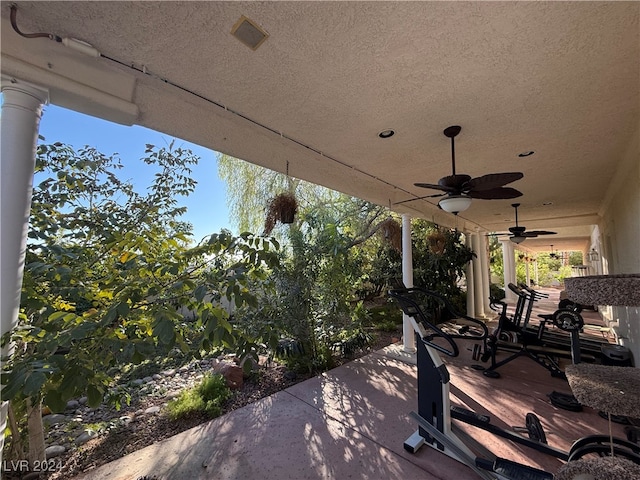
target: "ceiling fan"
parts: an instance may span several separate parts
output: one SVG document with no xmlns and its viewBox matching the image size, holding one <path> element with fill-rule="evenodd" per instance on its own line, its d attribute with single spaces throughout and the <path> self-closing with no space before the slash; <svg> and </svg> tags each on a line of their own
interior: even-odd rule
<svg viewBox="0 0 640 480">
<path fill-rule="evenodd" d="M 551 246 L 551 252 L 549 255 L 549 257 L 553 259 L 557 259 L 564 260 L 564 252 L 559 252 L 557 249 L 554 253 L 553 245 L 549 245 Z"/>
<path fill-rule="evenodd" d="M 454 139 L 461 131 L 461 126 L 449 126 L 443 131 L 444 135 L 451 139 L 452 169 L 452 175 L 441 178 L 437 184 L 423 183 L 414 183 L 415 186 L 442 191 L 443 193 L 424 196 L 403 201 L 395 204 L 404 203 L 425 198 L 444 197 L 439 203 L 440 207 L 447 212 L 456 214 L 467 209 L 470 205 L 473 198 L 482 199 L 509 199 L 521 196 L 521 192 L 513 188 L 503 186 L 524 177 L 522 172 L 492 173 L 473 178 L 465 174 L 456 174 Z"/>
<path fill-rule="evenodd" d="M 520 205 L 519 203 L 515 203 L 511 205 L 515 210 L 515 226 L 509 228 L 510 235 L 509 237 L 510 241 L 518 244 L 521 243 L 528 238 L 533 238 L 537 237 L 541 235 L 551 235 L 556 234 L 556 232 L 536 230 L 527 231 L 525 226 L 519 226 L 518 221 L 518 210 L 517 210 Z M 503 235 L 502 233 L 497 235 Z"/>
</svg>

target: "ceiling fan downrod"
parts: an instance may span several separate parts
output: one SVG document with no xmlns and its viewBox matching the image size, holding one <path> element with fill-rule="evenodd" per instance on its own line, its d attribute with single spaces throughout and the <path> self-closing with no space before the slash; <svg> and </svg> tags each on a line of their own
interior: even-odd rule
<svg viewBox="0 0 640 480">
<path fill-rule="evenodd" d="M 519 203 L 515 203 L 511 206 L 514 207 L 515 211 L 515 222 L 517 228 L 518 226 L 518 210 L 517 210 L 520 205 Z"/>
<path fill-rule="evenodd" d="M 459 134 L 461 130 L 461 126 L 454 125 L 446 128 L 443 132 L 446 137 L 451 138 L 451 143 L 452 165 L 452 175 L 454 176 L 456 175 L 455 162 L 455 155 L 454 138 Z"/>
</svg>

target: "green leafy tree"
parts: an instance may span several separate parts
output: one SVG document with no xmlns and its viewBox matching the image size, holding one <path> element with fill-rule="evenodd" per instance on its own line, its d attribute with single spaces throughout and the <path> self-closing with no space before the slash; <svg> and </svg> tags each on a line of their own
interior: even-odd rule
<svg viewBox="0 0 640 480">
<path fill-rule="evenodd" d="M 414 271 L 414 285 L 441 293 L 446 297 L 462 312 L 466 311 L 465 298 L 461 283 L 465 276 L 467 266 L 476 254 L 463 243 L 462 234 L 456 230 L 445 229 L 425 220 L 417 219 L 412 222 L 412 236 Z"/>
<path fill-rule="evenodd" d="M 281 336 L 272 335 L 270 341 L 284 341 L 285 351 L 304 354 L 305 369 L 325 368 L 329 359 L 327 349 L 345 330 L 355 331 L 359 325 L 354 315 L 354 300 L 362 289 L 364 272 L 372 256 L 363 253 L 368 251 L 368 245 L 380 242 L 376 233 L 381 232 L 390 215 L 387 209 L 361 200 L 223 155 L 219 161 L 219 174 L 227 183 L 229 209 L 236 215 L 240 228 L 262 230 L 266 216 L 265 209 L 271 198 L 284 191 L 294 194 L 298 204 L 298 215 L 294 224 L 276 227 L 273 234 L 283 241 L 282 268 L 274 273 L 275 298 L 265 300 L 258 316 L 256 311 L 237 312 L 244 320 L 237 321 L 254 324 L 254 330 L 275 331 L 274 325 L 279 324 Z"/>
<path fill-rule="evenodd" d="M 501 243 L 496 235 L 490 235 L 488 238 L 490 270 L 491 283 L 490 284 L 490 298 L 501 300 L 505 297 L 504 272 L 504 263 Z"/>
<path fill-rule="evenodd" d="M 174 147 L 172 142 L 166 149 L 147 145 L 144 163 L 156 170 L 155 179 L 145 193 L 137 193 L 132 184 L 117 178 L 121 163 L 117 156 L 106 156 L 89 147 L 77 151 L 61 144 L 40 145 L 37 152 L 36 171 L 19 325 L 2 340 L 13 344 L 14 352 L 2 373 L 3 395 L 16 411 L 25 411 L 29 420 L 30 460 L 42 460 L 44 450 L 40 409 L 42 402 L 55 411 L 64 410 L 68 399 L 86 395 L 90 406 L 97 406 L 105 399 L 117 405 L 127 400 L 126 392 L 115 390 L 109 371 L 112 366 L 139 362 L 175 347 L 187 352 L 222 346 L 256 358 L 255 345 L 231 324 L 228 311 L 219 303 L 223 297 L 237 306 L 257 303 L 250 287 L 252 283 L 267 278 L 267 271 L 278 265 L 277 242 L 247 234 L 236 237 L 224 230 L 192 246 L 191 227 L 179 219 L 185 208 L 178 205 L 177 196 L 191 194 L 195 185 L 189 166 L 198 161 L 190 151 Z M 188 322 L 185 312 L 193 314 L 196 320 Z"/>
</svg>

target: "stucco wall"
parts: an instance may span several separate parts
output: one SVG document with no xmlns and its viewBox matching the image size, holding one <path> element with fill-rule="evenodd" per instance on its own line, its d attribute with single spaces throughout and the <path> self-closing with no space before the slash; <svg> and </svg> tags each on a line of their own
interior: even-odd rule
<svg viewBox="0 0 640 480">
<path fill-rule="evenodd" d="M 640 125 L 625 154 L 621 167 L 616 174 L 616 178 L 609 193 L 609 200 L 602 212 L 603 220 L 601 226 L 603 253 L 603 266 L 605 274 L 640 273 Z M 636 367 L 640 367 L 640 306 L 636 307 L 615 307 L 602 309 L 603 316 L 609 321 L 617 323 L 617 331 L 620 343 L 632 351 Z"/>
</svg>

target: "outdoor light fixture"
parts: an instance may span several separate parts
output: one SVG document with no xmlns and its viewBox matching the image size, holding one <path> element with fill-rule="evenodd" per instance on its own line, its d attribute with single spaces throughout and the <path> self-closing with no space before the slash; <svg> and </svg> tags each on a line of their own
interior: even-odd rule
<svg viewBox="0 0 640 480">
<path fill-rule="evenodd" d="M 515 243 L 518 244 L 522 243 L 526 238 L 525 236 L 517 235 L 513 234 L 515 235 L 513 235 L 509 237 L 510 241 Z"/>
<path fill-rule="evenodd" d="M 450 195 L 440 200 L 439 205 L 443 210 L 450 213 L 457 214 L 468 209 L 471 204 L 472 200 L 471 198 L 465 195 Z"/>
<path fill-rule="evenodd" d="M 599 259 L 599 255 L 597 251 L 593 248 L 592 249 L 587 255 L 589 261 L 594 262 L 598 261 Z"/>
</svg>

